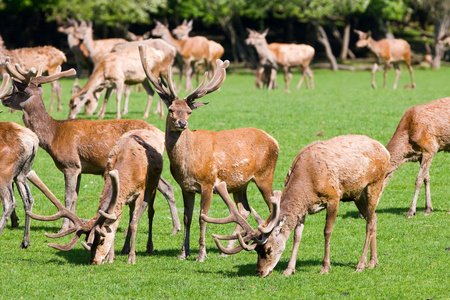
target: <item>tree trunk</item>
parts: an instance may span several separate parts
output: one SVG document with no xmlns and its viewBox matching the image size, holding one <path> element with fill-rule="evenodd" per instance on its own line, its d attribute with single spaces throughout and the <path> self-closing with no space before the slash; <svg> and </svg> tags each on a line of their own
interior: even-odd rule
<svg viewBox="0 0 450 300">
<path fill-rule="evenodd" d="M 450 18 L 449 16 L 445 16 L 442 20 L 437 20 L 435 23 L 435 31 L 434 33 L 435 45 L 434 49 L 435 51 L 433 59 L 433 69 L 438 69 L 440 68 L 440 64 L 443 54 L 443 45 L 439 44 L 438 41 L 439 38 L 446 33 L 450 24 Z"/>
<path fill-rule="evenodd" d="M 343 60 L 347 59 L 347 56 L 351 57 L 352 59 L 356 57 L 355 56 L 351 50 L 349 48 L 350 32 L 351 26 L 349 22 L 350 21 L 346 21 L 346 25 L 344 28 L 344 36 L 342 37 L 339 31 L 335 25 L 333 25 L 332 30 L 333 35 L 341 44 L 341 48 L 340 59 Z"/>
<path fill-rule="evenodd" d="M 332 51 L 328 38 L 324 29 L 320 24 L 316 24 L 317 34 L 318 41 L 325 47 L 326 55 L 327 57 L 330 61 L 333 71 L 338 71 L 338 65 L 335 57 Z"/>
</svg>

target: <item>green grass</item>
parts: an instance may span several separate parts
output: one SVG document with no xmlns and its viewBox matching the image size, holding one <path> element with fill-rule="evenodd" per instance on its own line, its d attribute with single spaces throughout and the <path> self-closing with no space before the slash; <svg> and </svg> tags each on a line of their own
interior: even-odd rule
<svg viewBox="0 0 450 300">
<path fill-rule="evenodd" d="M 20 229 L 11 231 L 9 223 L 0 237 L 0 298 L 9 299 L 55 298 L 64 299 L 92 298 L 149 299 L 236 299 L 243 298 L 318 299 L 450 299 L 448 276 L 449 272 L 450 222 L 448 195 L 449 191 L 450 157 L 445 153 L 439 153 L 434 159 L 431 169 L 431 188 L 434 211 L 430 216 L 424 216 L 424 190 L 420 194 L 416 216 L 412 219 L 404 218 L 412 199 L 419 164 L 406 164 L 398 170 L 384 192 L 377 209 L 378 221 L 378 249 L 379 265 L 374 269 L 358 273 L 354 272 L 362 251 L 365 233 L 365 221 L 357 218 L 357 210 L 353 203 L 342 203 L 334 228 L 331 246 L 331 270 L 329 275 L 320 275 L 324 246 L 323 233 L 325 213 L 308 216 L 297 260 L 296 274 L 288 277 L 282 275 L 290 256 L 292 237 L 272 275 L 264 279 L 253 276 L 257 259 L 255 252 L 244 252 L 222 259 L 211 237 L 211 233 L 228 234 L 233 225 L 207 225 L 207 247 L 208 257 L 204 263 L 195 262 L 198 246 L 199 228 L 198 224 L 199 200 L 197 196 L 191 235 L 191 256 L 183 261 L 177 259 L 184 234 L 171 235 L 171 222 L 168 206 L 161 194 L 157 195 L 154 228 L 155 255 L 145 256 L 148 222 L 144 217 L 140 223 L 137 238 L 137 257 L 135 265 L 128 265 L 126 256 L 120 255 L 127 219 L 123 217 L 116 240 L 116 259 L 115 263 L 98 266 L 88 265 L 89 253 L 79 244 L 70 252 L 61 252 L 46 246 L 52 240 L 44 236 L 44 232 L 56 232 L 62 223 L 32 221 L 31 244 L 28 250 L 19 250 L 23 232 L 24 212 L 17 194 Z M 280 151 L 274 182 L 274 189 L 282 189 L 285 175 L 299 150 L 313 141 L 345 134 L 364 134 L 387 144 L 405 110 L 411 106 L 449 96 L 450 67 L 437 70 L 415 70 L 416 90 L 392 89 L 395 72 L 388 72 L 388 88 L 373 90 L 370 86 L 370 72 L 333 72 L 326 70 L 315 70 L 315 90 L 294 90 L 300 75 L 294 74 L 290 94 L 283 93 L 283 82 L 281 74 L 277 79 L 279 89 L 272 91 L 253 89 L 253 75 L 231 71 L 221 89 L 201 100 L 210 104 L 195 111 L 190 120 L 189 129 L 220 130 L 250 126 L 265 130 L 279 141 Z M 89 218 L 94 215 L 104 180 L 99 176 L 83 175 L 77 211 L 80 217 Z M 33 168 L 58 198 L 62 200 L 64 196 L 64 179 L 47 153 L 40 148 Z M 33 186 L 32 192 L 35 199 L 34 212 L 41 214 L 53 214 L 57 209 Z M 141 118 L 145 105 L 145 94 L 132 93 L 128 118 Z M 267 210 L 255 185 L 251 184 L 248 191 L 250 204 L 265 217 Z M 63 112 L 51 114 L 57 119 L 67 118 L 72 79 L 63 80 Z M 168 160 L 166 155 L 163 176 L 173 184 L 180 218 L 182 219 L 183 205 L 180 189 L 170 174 Z M 215 194 L 210 212 L 213 217 L 225 216 L 228 212 L 221 199 Z M 1 118 L 23 124 L 20 112 L 9 114 L 5 107 Z M 115 102 L 112 98 L 108 105 L 106 118 L 115 118 Z M 164 121 L 151 114 L 149 121 L 164 131 Z M 404 69 L 398 86 L 410 83 L 408 73 Z M 44 88 L 45 103 L 49 104 L 50 88 L 47 84 Z M 382 74 L 377 72 L 377 84 L 382 87 Z M 55 242 L 64 243 L 69 242 L 69 236 Z M 157 106 L 154 100 L 152 111 Z"/>
</svg>

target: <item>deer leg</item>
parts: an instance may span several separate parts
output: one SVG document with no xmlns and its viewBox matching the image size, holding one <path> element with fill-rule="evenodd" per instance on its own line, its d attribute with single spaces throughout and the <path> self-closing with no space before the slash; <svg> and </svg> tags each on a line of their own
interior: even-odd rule
<svg viewBox="0 0 450 300">
<path fill-rule="evenodd" d="M 398 63 L 394 63 L 394 67 L 396 71 L 396 78 L 394 83 L 394 87 L 392 88 L 397 89 L 397 86 L 398 82 L 401 72 L 400 68 L 399 67 Z"/>
<path fill-rule="evenodd" d="M 170 185 L 161 175 L 158 185 L 158 190 L 163 194 L 167 201 L 169 205 L 173 226 L 172 235 L 174 235 L 178 233 L 181 229 L 181 225 L 178 216 L 176 204 L 174 196 L 174 190 L 172 185 Z"/>
<path fill-rule="evenodd" d="M 5 183 L 1 183 L 0 188 L 0 196 L 2 200 L 3 208 L 3 213 L 0 220 L 0 236 L 9 218 L 17 206 L 17 202 L 15 201 L 13 188 L 12 183 L 10 180 L 9 182 Z"/>
<path fill-rule="evenodd" d="M 429 191 L 429 171 L 434 155 L 423 151 L 422 156 L 420 163 L 420 167 L 418 175 L 416 179 L 415 186 L 415 191 L 413 200 L 406 217 L 410 218 L 414 216 L 416 212 L 416 208 L 419 192 L 422 185 L 425 181 L 426 191 L 426 208 L 424 212 L 425 215 L 429 215 L 433 208 L 431 202 L 431 194 Z"/>
<path fill-rule="evenodd" d="M 180 259 L 184 259 L 188 256 L 190 255 L 190 245 L 189 247 L 190 241 L 189 242 L 190 232 L 190 228 L 192 220 L 192 217 L 195 200 L 195 193 L 188 192 L 186 191 L 182 191 L 183 195 L 184 209 L 184 229 L 185 227 L 182 249 L 181 247 L 181 252 L 179 257 Z"/>
<path fill-rule="evenodd" d="M 11 214 L 10 218 L 11 222 L 11 228 L 18 228 L 19 224 L 19 219 L 16 213 L 15 208 Z"/>
<path fill-rule="evenodd" d="M 185 91 L 190 91 L 192 88 L 192 84 L 193 68 L 190 62 L 186 62 L 188 63 L 185 63 L 186 70 L 185 71 Z"/>
<path fill-rule="evenodd" d="M 372 86 L 375 90 L 377 87 L 375 81 L 375 74 L 378 68 L 378 64 L 376 63 L 374 63 L 374 64 L 371 71 L 372 75 Z"/>
<path fill-rule="evenodd" d="M 142 118 L 147 120 L 149 113 L 152 102 L 154 93 L 154 91 L 147 80 L 146 80 L 142 83 L 144 87 L 144 88 L 146 91 L 148 96 L 147 101 L 147 103 L 144 114 Z"/>
<path fill-rule="evenodd" d="M 410 63 L 408 65 L 408 69 L 410 74 L 411 80 L 411 88 L 415 88 L 415 85 L 413 75 L 413 69 Z"/>
<path fill-rule="evenodd" d="M 308 81 L 304 79 L 306 78 L 306 76 L 305 69 L 302 70 L 302 75 L 298 84 L 296 88 L 298 90 L 300 89 L 303 82 L 305 80 L 305 83 L 307 90 L 309 87 L 307 82 Z"/>
<path fill-rule="evenodd" d="M 330 199 L 327 204 L 326 220 L 325 229 L 324 227 L 325 247 L 323 263 L 320 274 L 328 274 L 331 267 L 330 260 L 330 242 L 334 224 L 337 215 L 339 203 L 339 198 Z"/>
<path fill-rule="evenodd" d="M 272 68 L 270 70 L 270 76 L 269 80 L 268 89 L 271 90 L 276 88 L 276 77 L 277 73 L 276 69 Z"/>
<path fill-rule="evenodd" d="M 148 217 L 149 227 L 147 244 L 146 249 L 146 254 L 152 254 L 154 251 L 153 243 L 152 238 L 152 228 L 153 220 L 155 212 L 154 207 L 154 202 L 156 193 L 156 189 L 153 189 L 155 190 L 149 192 L 147 196 L 148 200 L 149 198 L 148 205 Z"/>
<path fill-rule="evenodd" d="M 122 112 L 123 116 L 124 115 L 128 114 L 128 110 L 129 98 L 131 92 L 131 88 L 132 89 L 130 85 L 125 85 L 124 88 L 124 106 Z"/>
<path fill-rule="evenodd" d="M 306 69 L 307 75 L 309 76 L 311 84 L 311 89 L 314 89 L 314 75 L 312 71 L 309 66 Z"/>
<path fill-rule="evenodd" d="M 196 261 L 201 262 L 203 262 L 207 256 L 206 251 L 205 241 L 206 229 L 206 222 L 200 217 L 199 218 L 200 228 L 199 251 Z M 208 215 L 213 193 L 212 187 L 202 187 L 201 198 L 201 204 L 200 202 L 201 210 L 200 215 L 203 213 L 203 214 Z"/>
<path fill-rule="evenodd" d="M 131 249 L 131 233 L 130 226 L 132 219 L 133 221 L 134 212 L 130 206 L 129 217 L 129 225 L 125 232 L 126 232 L 126 236 L 125 240 L 124 245 L 121 251 L 121 254 L 129 254 Z M 139 219 L 139 221 L 147 208 L 148 204 L 148 200 L 146 196 L 145 195 L 144 200 L 140 206 Z"/>
<path fill-rule="evenodd" d="M 285 89 L 285 93 L 290 93 L 289 87 L 290 83 L 291 80 L 293 75 L 292 74 L 290 71 L 289 67 L 285 66 L 284 68 L 283 66 L 284 71 Z"/>
<path fill-rule="evenodd" d="M 386 62 L 385 63 L 383 78 L 383 89 L 387 88 L 386 87 L 386 84 L 387 72 L 389 68 L 389 64 L 390 63 Z"/>
<path fill-rule="evenodd" d="M 131 215 L 130 221 L 129 228 L 128 232 L 131 232 L 130 241 L 130 250 L 128 255 L 128 259 L 127 263 L 135 264 L 136 260 L 135 247 L 135 239 L 137 230 L 137 226 L 141 212 L 136 202 L 138 201 L 134 201 L 129 204 L 130 212 L 130 217 Z M 139 197 L 144 197 L 140 195 Z"/>
<path fill-rule="evenodd" d="M 103 104 L 102 105 L 98 112 L 99 119 L 103 119 L 105 114 L 107 103 L 112 92 L 112 88 L 108 88 L 106 91 Z"/>
<path fill-rule="evenodd" d="M 284 272 L 283 271 L 283 275 L 287 276 L 295 273 L 296 260 L 300 242 L 301 240 L 302 234 L 304 227 L 305 218 L 303 217 L 298 223 L 294 230 L 294 240 L 292 253 L 289 261 L 288 266 Z"/>
<path fill-rule="evenodd" d="M 121 118 L 121 106 L 120 104 L 122 95 L 124 88 L 124 83 L 120 81 L 116 83 L 116 120 L 122 119 Z"/>
<path fill-rule="evenodd" d="M 80 186 L 81 176 L 81 168 L 77 168 L 73 169 L 64 169 L 65 185 L 65 206 L 69 211 L 75 212 L 75 208 Z M 68 218 L 64 218 L 62 223 L 61 232 L 67 230 L 72 224 L 72 220 L 71 222 Z"/>
<path fill-rule="evenodd" d="M 81 87 L 79 83 L 79 79 L 77 76 L 74 81 L 74 83 L 72 89 L 72 95 L 75 95 L 80 89 L 81 91 Z M 78 67 L 77 69 L 77 75 L 81 73 L 79 72 L 78 71 Z"/>
<path fill-rule="evenodd" d="M 15 182 L 19 193 L 23 201 L 24 208 L 25 212 L 32 211 L 32 207 L 34 202 L 28 183 L 26 176 L 22 172 L 15 178 Z M 25 219 L 25 227 L 23 240 L 20 247 L 25 250 L 30 244 L 30 224 L 31 220 L 27 213 Z"/>
</svg>

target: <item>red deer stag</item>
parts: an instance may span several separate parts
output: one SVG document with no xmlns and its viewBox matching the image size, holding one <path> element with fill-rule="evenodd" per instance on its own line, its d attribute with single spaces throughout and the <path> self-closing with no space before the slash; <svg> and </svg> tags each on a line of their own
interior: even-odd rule
<svg viewBox="0 0 450 300">
<path fill-rule="evenodd" d="M 370 31 L 366 33 L 358 30 L 353 31 L 359 35 L 359 39 L 356 43 L 357 48 L 367 47 L 376 55 L 378 60 L 384 62 L 384 71 L 383 88 L 386 88 L 386 81 L 387 71 L 391 63 L 393 63 L 396 70 L 396 79 L 393 88 L 396 89 L 399 77 L 401 72 L 398 63 L 400 61 L 404 61 L 408 67 L 411 79 L 411 85 L 404 86 L 408 88 L 415 88 L 415 85 L 413 77 L 413 70 L 411 64 L 411 51 L 410 46 L 404 39 L 384 39 L 376 41 L 371 37 L 371 33 Z M 372 69 L 372 87 L 376 89 L 375 77 L 375 73 L 378 67 L 377 61 L 375 62 Z"/>
<path fill-rule="evenodd" d="M 149 227 L 147 250 L 148 255 L 153 252 L 152 232 L 152 222 L 154 214 L 153 205 L 157 188 L 163 165 L 163 159 L 164 143 L 160 143 L 162 139 L 153 132 L 146 130 L 133 130 L 123 135 L 111 150 L 105 172 L 105 182 L 97 212 L 94 217 L 88 221 L 80 219 L 76 214 L 64 207 L 39 179 L 35 173 L 30 173 L 29 177 L 31 182 L 37 186 L 55 205 L 58 209 L 58 214 L 50 217 L 34 215 L 31 211 L 27 212 L 32 218 L 45 221 L 55 220 L 64 217 L 71 219 L 76 226 L 62 235 L 46 235 L 50 237 L 59 237 L 76 232 L 68 245 L 49 244 L 49 246 L 63 251 L 67 251 L 73 248 L 82 234 L 87 234 L 87 242 L 82 245 L 91 252 L 90 262 L 95 265 L 113 261 L 115 257 L 114 246 L 114 240 L 124 206 L 129 204 L 130 210 L 130 224 L 125 244 L 131 247 L 124 246 L 124 252 L 129 254 L 128 263 L 134 264 L 136 260 L 135 247 L 135 238 L 139 219 L 148 205 Z"/>
<path fill-rule="evenodd" d="M 292 67 L 299 67 L 302 72 L 302 76 L 296 88 L 300 89 L 304 79 L 307 88 L 310 88 L 307 77 L 309 76 L 311 83 L 311 89 L 314 89 L 313 73 L 309 66 L 314 56 L 315 52 L 314 48 L 308 45 L 303 44 L 267 43 L 266 38 L 268 32 L 268 28 L 262 33 L 247 28 L 249 35 L 245 42 L 248 44 L 254 46 L 260 58 L 260 60 L 263 66 L 269 63 L 275 70 L 279 64 L 282 68 L 284 73 L 285 88 L 285 92 L 290 93 L 289 87 L 292 76 L 290 69 Z M 276 73 L 272 72 L 269 84 L 269 89 L 274 88 L 275 77 Z M 258 74 L 263 74 L 263 68 L 262 66 Z"/>
<path fill-rule="evenodd" d="M 0 173 L 0 196 L 3 206 L 3 212 L 0 221 L 0 236 L 10 217 L 13 228 L 18 226 L 18 218 L 14 211 L 17 205 L 14 195 L 13 184 L 14 181 L 22 199 L 25 211 L 31 210 L 34 201 L 29 188 L 26 176 L 30 170 L 39 146 L 39 141 L 37 136 L 29 129 L 12 122 L 0 122 L 0 163 L 2 170 Z M 30 245 L 30 219 L 26 215 L 24 235 L 20 248 L 25 249 Z M 8 74 L 5 74 L 0 89 L 0 98 L 5 94 L 5 90 L 9 81 Z"/>
<path fill-rule="evenodd" d="M 153 36 L 159 36 L 163 39 L 168 42 L 176 48 L 183 61 L 183 66 L 185 78 L 185 90 L 189 92 L 192 88 L 192 79 L 194 72 L 193 65 L 197 63 L 202 63 L 207 65 L 207 61 L 209 57 L 209 47 L 208 40 L 204 37 L 199 36 L 188 38 L 184 40 L 178 40 L 173 37 L 170 32 L 169 28 L 160 22 L 156 21 L 156 27 L 151 31 Z M 180 71 L 180 87 L 181 83 L 182 71 Z"/>
<path fill-rule="evenodd" d="M 426 204 L 424 214 L 428 216 L 433 209 L 431 200 L 430 183 L 430 176 L 429 171 L 434 157 L 437 152 L 443 151 L 450 152 L 450 97 L 411 107 L 406 111 L 401 119 L 395 132 L 386 147 L 391 156 L 389 172 L 385 182 L 386 186 L 394 172 L 403 164 L 407 162 L 420 162 L 420 167 L 415 184 L 415 191 L 413 200 L 406 217 L 410 218 L 414 216 L 416 212 L 416 206 L 420 189 L 423 183 L 425 183 L 425 191 Z"/>
<path fill-rule="evenodd" d="M 33 67 L 37 69 L 37 68 L 42 65 L 43 71 L 51 75 L 55 73 L 58 66 L 60 66 L 66 61 L 66 57 L 63 52 L 52 46 L 47 46 L 24 48 L 9 50 L 4 46 L 4 42 L 0 35 L 0 58 L 3 68 L 7 57 L 11 63 L 19 63 L 22 68 L 28 70 Z M 57 111 L 62 111 L 61 96 L 61 84 L 56 80 L 51 83 L 52 87 L 52 95 L 49 108 L 49 112 L 52 112 L 55 98 L 57 96 Z"/>
<path fill-rule="evenodd" d="M 183 259 L 190 254 L 189 243 L 190 229 L 196 193 L 201 193 L 201 212 L 207 215 L 211 204 L 214 184 L 220 181 L 225 181 L 228 185 L 228 190 L 232 193 L 241 213 L 249 211 L 246 190 L 250 180 L 255 182 L 270 209 L 270 197 L 272 193 L 273 176 L 279 151 L 278 142 L 264 131 L 252 128 L 245 128 L 215 132 L 203 130 L 190 131 L 188 127 L 188 121 L 192 111 L 206 104 L 195 101 L 219 88 L 225 79 L 226 75 L 226 68 L 230 62 L 218 60 L 216 72 L 208 84 L 206 84 L 207 73 L 198 87 L 183 99 L 178 99 L 170 71 L 167 79 L 169 88 L 165 87 L 151 72 L 145 53 L 145 45 L 139 48 L 145 72 L 158 93 L 168 108 L 168 114 L 166 119 L 165 142 L 166 148 L 170 162 L 171 173 L 182 189 L 184 205 L 184 224 L 185 228 L 183 244 L 179 258 Z M 204 261 L 206 257 L 205 238 L 206 223 L 200 219 L 200 227 L 199 252 L 196 261 Z"/>
<path fill-rule="evenodd" d="M 348 135 L 338 137 L 325 141 L 316 142 L 302 149 L 294 160 L 285 180 L 285 187 L 283 193 L 275 191 L 272 200 L 273 207 L 271 216 L 264 222 L 253 209 L 253 213 L 259 225 L 257 230 L 253 229 L 249 223 L 237 212 L 228 194 L 224 183 L 216 184 L 215 189 L 224 200 L 231 213 L 227 218 L 215 219 L 202 214 L 201 218 L 207 222 L 221 224 L 234 222 L 242 226 L 243 232 L 228 236 L 213 235 L 215 241 L 220 250 L 225 253 L 234 254 L 244 249 L 248 251 L 255 250 L 258 254 L 258 261 L 256 271 L 256 275 L 264 277 L 270 275 L 278 262 L 284 250 L 291 231 L 294 230 L 294 240 L 292 253 L 287 268 L 283 274 L 288 275 L 295 273 L 296 258 L 304 227 L 306 214 L 314 214 L 326 208 L 326 222 L 324 231 L 325 243 L 324 259 L 320 273 L 328 273 L 331 267 L 330 260 L 330 240 L 340 201 L 353 201 L 366 220 L 366 236 L 362 255 L 355 271 L 362 271 L 365 267 L 374 268 L 378 263 L 376 245 L 376 223 L 377 219 L 375 211 L 383 189 L 383 184 L 389 165 L 389 152 L 380 143 L 365 136 Z M 223 247 L 219 240 L 226 240 L 238 238 L 240 245 L 234 249 L 229 250 Z M 367 266 L 367 255 L 370 243 L 370 260 Z"/>
<path fill-rule="evenodd" d="M 28 73 L 22 70 L 18 64 L 12 67 L 8 61 L 6 65 L 7 69 L 14 78 L 13 82 L 14 88 L 13 93 L 9 95 L 2 95 L 1 101 L 4 106 L 23 111 L 23 121 L 26 127 L 32 130 L 39 138 L 39 144 L 52 158 L 57 168 L 64 174 L 65 182 L 65 204 L 70 211 L 74 211 L 80 188 L 81 174 L 92 174 L 103 175 L 107 162 L 109 152 L 119 138 L 128 131 L 136 129 L 145 129 L 153 132 L 163 140 L 163 136 L 158 128 L 142 120 L 119 120 L 97 121 L 79 119 L 75 120 L 55 120 L 46 112 L 42 98 L 43 91 L 41 85 L 60 78 L 74 75 L 75 70 L 71 69 L 63 72 L 59 71 L 50 76 L 43 76 L 33 68 Z M 158 188 L 164 195 L 169 203 L 174 224 L 173 233 L 179 232 L 180 224 L 176 211 L 175 200 L 173 194 L 173 187 L 161 177 Z M 71 222 L 64 220 L 62 230 L 66 230 Z"/>
<path fill-rule="evenodd" d="M 88 102 L 99 103 L 96 94 L 106 88 L 107 89 L 102 106 L 99 111 L 99 119 L 103 119 L 105 114 L 107 102 L 114 88 L 116 89 L 116 119 L 121 119 L 121 106 L 120 104 L 122 95 L 125 90 L 125 85 L 129 85 L 142 84 L 147 93 L 147 102 L 143 118 L 147 120 L 152 101 L 154 92 L 147 80 L 146 76 L 142 68 L 139 55 L 138 48 L 131 47 L 119 51 L 106 54 L 97 65 L 93 73 L 80 91 L 71 97 L 70 104 L 70 109 L 68 118 L 73 119 Z M 149 46 L 147 50 L 152 64 L 152 72 L 158 75 L 162 66 L 166 54 Z M 95 105 L 90 107 L 95 109 Z M 89 110 L 85 112 L 91 113 Z M 122 113 L 127 113 L 127 110 Z"/>
</svg>

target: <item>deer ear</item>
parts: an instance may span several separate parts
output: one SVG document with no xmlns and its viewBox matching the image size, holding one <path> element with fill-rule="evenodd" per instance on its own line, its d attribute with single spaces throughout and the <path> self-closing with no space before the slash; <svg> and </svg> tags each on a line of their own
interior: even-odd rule
<svg viewBox="0 0 450 300">
<path fill-rule="evenodd" d="M 264 37 L 266 36 L 269 30 L 269 28 L 267 28 L 267 30 L 266 28 L 262 34 Z"/>
<path fill-rule="evenodd" d="M 366 37 L 371 37 L 371 35 L 372 35 L 370 30 L 369 30 L 366 35 L 368 36 Z"/>
<path fill-rule="evenodd" d="M 196 109 L 200 107 L 208 104 L 208 101 L 207 103 L 199 102 L 194 102 L 192 103 L 188 106 L 192 109 Z"/>
</svg>

